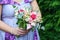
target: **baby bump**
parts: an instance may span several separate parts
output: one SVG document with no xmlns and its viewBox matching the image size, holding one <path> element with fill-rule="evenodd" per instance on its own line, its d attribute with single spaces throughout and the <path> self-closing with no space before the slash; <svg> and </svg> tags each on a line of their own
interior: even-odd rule
<svg viewBox="0 0 60 40">
<path fill-rule="evenodd" d="M 3 21 L 7 24 L 12 27 L 15 27 L 16 26 L 16 22 L 17 20 L 14 16 L 14 9 L 12 5 L 3 5 L 2 16 L 2 21 Z"/>
<path fill-rule="evenodd" d="M 14 9 L 12 5 L 3 5 L 2 16 L 13 16 L 14 14 Z"/>
<path fill-rule="evenodd" d="M 2 20 L 3 22 L 10 26 L 15 28 L 19 26 L 15 23 L 17 23 L 17 19 L 14 17 L 4 17 Z"/>
</svg>

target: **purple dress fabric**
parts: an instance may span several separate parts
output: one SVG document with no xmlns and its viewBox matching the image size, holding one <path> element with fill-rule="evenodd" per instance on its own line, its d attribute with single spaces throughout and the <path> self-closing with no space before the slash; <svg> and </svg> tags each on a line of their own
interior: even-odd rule
<svg viewBox="0 0 60 40">
<path fill-rule="evenodd" d="M 0 4 L 14 4 L 13 0 L 0 0 Z"/>
<path fill-rule="evenodd" d="M 0 0 L 0 4 L 13 4 L 16 3 L 12 0 Z M 23 0 L 26 2 L 24 3 L 32 2 L 30 0 Z"/>
<path fill-rule="evenodd" d="M 14 40 L 15 38 L 16 37 L 12 34 L 6 32 L 5 36 L 5 40 Z"/>
<path fill-rule="evenodd" d="M 6 32 L 5 35 L 5 40 L 14 40 L 15 38 L 16 37 L 12 34 Z M 0 4 L 12 4 L 12 6 L 15 2 L 12 0 L 0 0 Z M 34 32 L 34 40 L 38 40 L 36 30 Z M 24 0 L 25 3 L 30 3 L 32 1 L 30 0 Z"/>
</svg>

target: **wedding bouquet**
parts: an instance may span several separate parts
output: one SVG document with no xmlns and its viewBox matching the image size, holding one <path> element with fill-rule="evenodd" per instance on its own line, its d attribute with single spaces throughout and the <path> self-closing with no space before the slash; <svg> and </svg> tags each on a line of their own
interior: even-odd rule
<svg viewBox="0 0 60 40">
<path fill-rule="evenodd" d="M 26 11 L 22 9 L 18 10 L 16 8 L 15 12 L 15 16 L 17 19 L 17 23 L 19 28 L 23 28 L 25 30 L 31 29 L 32 27 L 33 31 L 36 26 L 36 24 L 41 22 L 41 20 L 39 19 L 41 19 L 39 14 L 38 13 L 33 11 L 29 12 L 26 12 Z"/>
</svg>

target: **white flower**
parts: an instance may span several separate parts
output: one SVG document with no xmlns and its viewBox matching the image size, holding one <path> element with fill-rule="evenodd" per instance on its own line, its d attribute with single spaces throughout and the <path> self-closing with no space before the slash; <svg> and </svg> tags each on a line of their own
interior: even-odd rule
<svg viewBox="0 0 60 40">
<path fill-rule="evenodd" d="M 15 15 L 16 17 L 18 14 L 18 12 L 16 12 Z"/>
<path fill-rule="evenodd" d="M 26 18 L 25 20 L 27 23 L 30 19 L 31 18 Z"/>
<path fill-rule="evenodd" d="M 15 12 L 18 12 L 18 9 L 16 9 Z"/>
<path fill-rule="evenodd" d="M 32 26 L 36 26 L 36 23 L 34 22 L 31 23 Z"/>
<path fill-rule="evenodd" d="M 32 21 L 37 22 L 36 18 L 35 20 Z"/>
<path fill-rule="evenodd" d="M 18 10 L 16 8 L 15 12 L 15 16 L 19 15 L 18 14 Z"/>
<path fill-rule="evenodd" d="M 45 27 L 43 26 L 40 28 L 43 30 L 45 30 Z"/>
<path fill-rule="evenodd" d="M 27 24 L 27 30 L 31 28 L 32 28 L 31 24 Z"/>
</svg>

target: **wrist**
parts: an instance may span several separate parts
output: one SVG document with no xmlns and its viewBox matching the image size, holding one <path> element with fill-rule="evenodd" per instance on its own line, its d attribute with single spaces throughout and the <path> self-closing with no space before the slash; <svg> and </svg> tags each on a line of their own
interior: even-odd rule
<svg viewBox="0 0 60 40">
<path fill-rule="evenodd" d="M 10 26 L 9 33 L 13 34 L 13 28 L 11 27 Z"/>
</svg>

